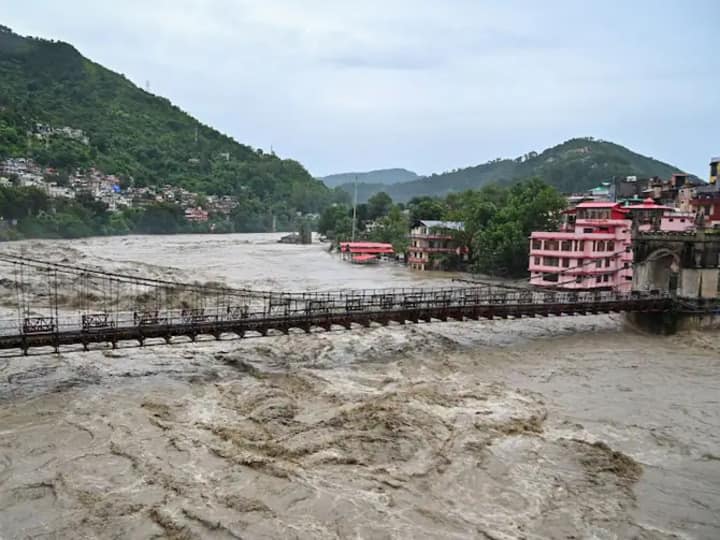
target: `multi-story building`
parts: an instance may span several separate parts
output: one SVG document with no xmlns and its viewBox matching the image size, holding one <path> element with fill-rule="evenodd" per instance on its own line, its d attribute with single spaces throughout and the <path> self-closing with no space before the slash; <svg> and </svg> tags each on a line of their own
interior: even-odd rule
<svg viewBox="0 0 720 540">
<path fill-rule="evenodd" d="M 451 221 L 419 220 L 413 224 L 410 233 L 410 241 L 408 263 L 412 269 L 423 271 L 427 270 L 440 269 L 443 257 L 454 254 L 460 257 L 466 256 L 467 250 L 462 246 L 457 246 L 455 232 L 463 230 L 464 226 L 463 222 Z"/>
<path fill-rule="evenodd" d="M 623 207 L 620 203 L 606 202 L 585 202 L 566 212 L 566 222 L 559 232 L 532 232 L 531 237 L 529 269 L 531 274 L 530 283 L 537 286 L 582 290 L 606 290 L 629 291 L 632 286 L 632 231 L 635 226 L 638 230 L 685 231 L 694 228 L 694 216 L 690 214 L 675 213 L 673 208 L 656 204 L 652 199 L 648 198 L 641 203 Z"/>
<path fill-rule="evenodd" d="M 695 188 L 694 196 L 690 203 L 690 209 L 698 214 L 699 220 L 706 227 L 711 227 L 715 228 L 720 227 L 720 183 L 718 183 L 718 177 L 720 166 L 720 158 L 711 158 L 709 184 Z"/>
<path fill-rule="evenodd" d="M 622 209 L 620 203 L 606 202 L 584 202 L 566 213 L 567 220 L 559 232 L 532 232 L 531 237 L 529 270 L 531 274 L 530 281 L 532 285 L 584 290 L 591 289 L 608 289 L 629 290 L 632 282 L 632 253 L 630 249 L 631 225 L 627 210 Z"/>
<path fill-rule="evenodd" d="M 696 188 L 694 197 L 690 202 L 690 209 L 699 215 L 705 227 L 720 227 L 720 190 L 718 190 L 718 184 L 710 184 Z"/>
</svg>

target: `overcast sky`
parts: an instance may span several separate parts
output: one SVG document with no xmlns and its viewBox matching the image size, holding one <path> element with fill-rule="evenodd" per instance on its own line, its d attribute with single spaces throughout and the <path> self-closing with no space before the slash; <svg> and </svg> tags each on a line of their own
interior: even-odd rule
<svg viewBox="0 0 720 540">
<path fill-rule="evenodd" d="M 424 175 L 542 149 L 576 136 L 592 136 L 617 142 L 707 178 L 710 155 L 720 155 L 720 0 L 524 0 L 294 0 L 0 0 L 0 22 L 21 34 L 63 40 L 75 45 L 85 56 L 127 76 L 133 82 L 169 99 L 196 117 L 247 144 L 299 160 L 315 175 L 390 167 L 406 167 Z"/>
</svg>

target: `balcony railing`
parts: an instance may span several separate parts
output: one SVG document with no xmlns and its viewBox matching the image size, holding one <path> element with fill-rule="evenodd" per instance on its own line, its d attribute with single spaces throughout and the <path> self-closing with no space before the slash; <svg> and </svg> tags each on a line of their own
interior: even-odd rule
<svg viewBox="0 0 720 540">
<path fill-rule="evenodd" d="M 538 256 L 547 256 L 563 258 L 603 258 L 619 256 L 618 249 L 602 251 L 579 251 L 543 250 L 531 249 L 529 253 L 531 257 Z"/>
<path fill-rule="evenodd" d="M 453 239 L 453 236 L 448 234 L 441 234 L 434 233 L 430 234 L 410 234 L 409 237 L 410 239 L 431 240 L 449 240 Z"/>
<path fill-rule="evenodd" d="M 454 253 L 457 248 L 451 247 L 442 248 L 432 247 L 421 247 L 411 246 L 407 249 L 412 252 L 412 251 L 424 253 Z"/>
</svg>

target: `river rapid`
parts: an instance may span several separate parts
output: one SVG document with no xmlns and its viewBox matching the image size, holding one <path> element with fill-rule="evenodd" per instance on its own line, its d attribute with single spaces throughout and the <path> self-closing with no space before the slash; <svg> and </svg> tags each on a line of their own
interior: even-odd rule
<svg viewBox="0 0 720 540">
<path fill-rule="evenodd" d="M 666 337 L 647 335 L 625 325 L 620 314 L 578 317 L 438 323 L 201 343 L 0 357 L 0 538 L 358 538 L 611 539 L 720 538 L 720 335 L 709 331 Z M 60 242 L 38 241 L 5 244 L 3 251 L 173 279 L 224 282 L 231 286 L 291 290 L 452 285 L 448 274 L 414 273 L 399 265 L 355 266 L 327 253 L 324 245 L 298 246 L 276 244 L 279 234 L 102 238 Z"/>
</svg>

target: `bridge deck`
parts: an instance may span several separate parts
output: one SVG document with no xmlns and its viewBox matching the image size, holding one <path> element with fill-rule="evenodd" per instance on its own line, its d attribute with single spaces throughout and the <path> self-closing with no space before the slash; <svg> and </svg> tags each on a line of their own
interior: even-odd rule
<svg viewBox="0 0 720 540">
<path fill-rule="evenodd" d="M 20 331 L 0 335 L 0 349 L 17 349 L 27 353 L 31 347 L 54 347 L 56 351 L 60 346 L 81 344 L 86 348 L 95 342 L 116 346 L 119 342 L 134 341 L 142 345 L 147 339 L 162 338 L 169 342 L 175 336 L 185 336 L 193 340 L 202 334 L 219 338 L 226 333 L 242 337 L 249 333 L 267 334 L 271 331 L 287 333 L 294 328 L 308 333 L 314 328 L 330 330 L 334 325 L 350 329 L 352 324 L 362 325 L 433 321 L 572 315 L 580 315 L 615 312 L 653 312 L 666 311 L 672 308 L 672 299 L 665 295 L 637 295 L 550 293 L 510 293 L 480 296 L 477 289 L 455 289 L 449 292 L 427 291 L 427 293 L 361 294 L 344 293 L 330 301 L 321 295 L 296 297 L 290 300 L 268 305 L 263 312 L 250 313 L 246 310 L 227 308 L 206 313 L 202 310 L 157 312 L 150 318 L 133 315 L 103 314 L 83 315 L 80 325 L 67 319 L 58 323 L 52 318 L 26 319 Z"/>
</svg>

